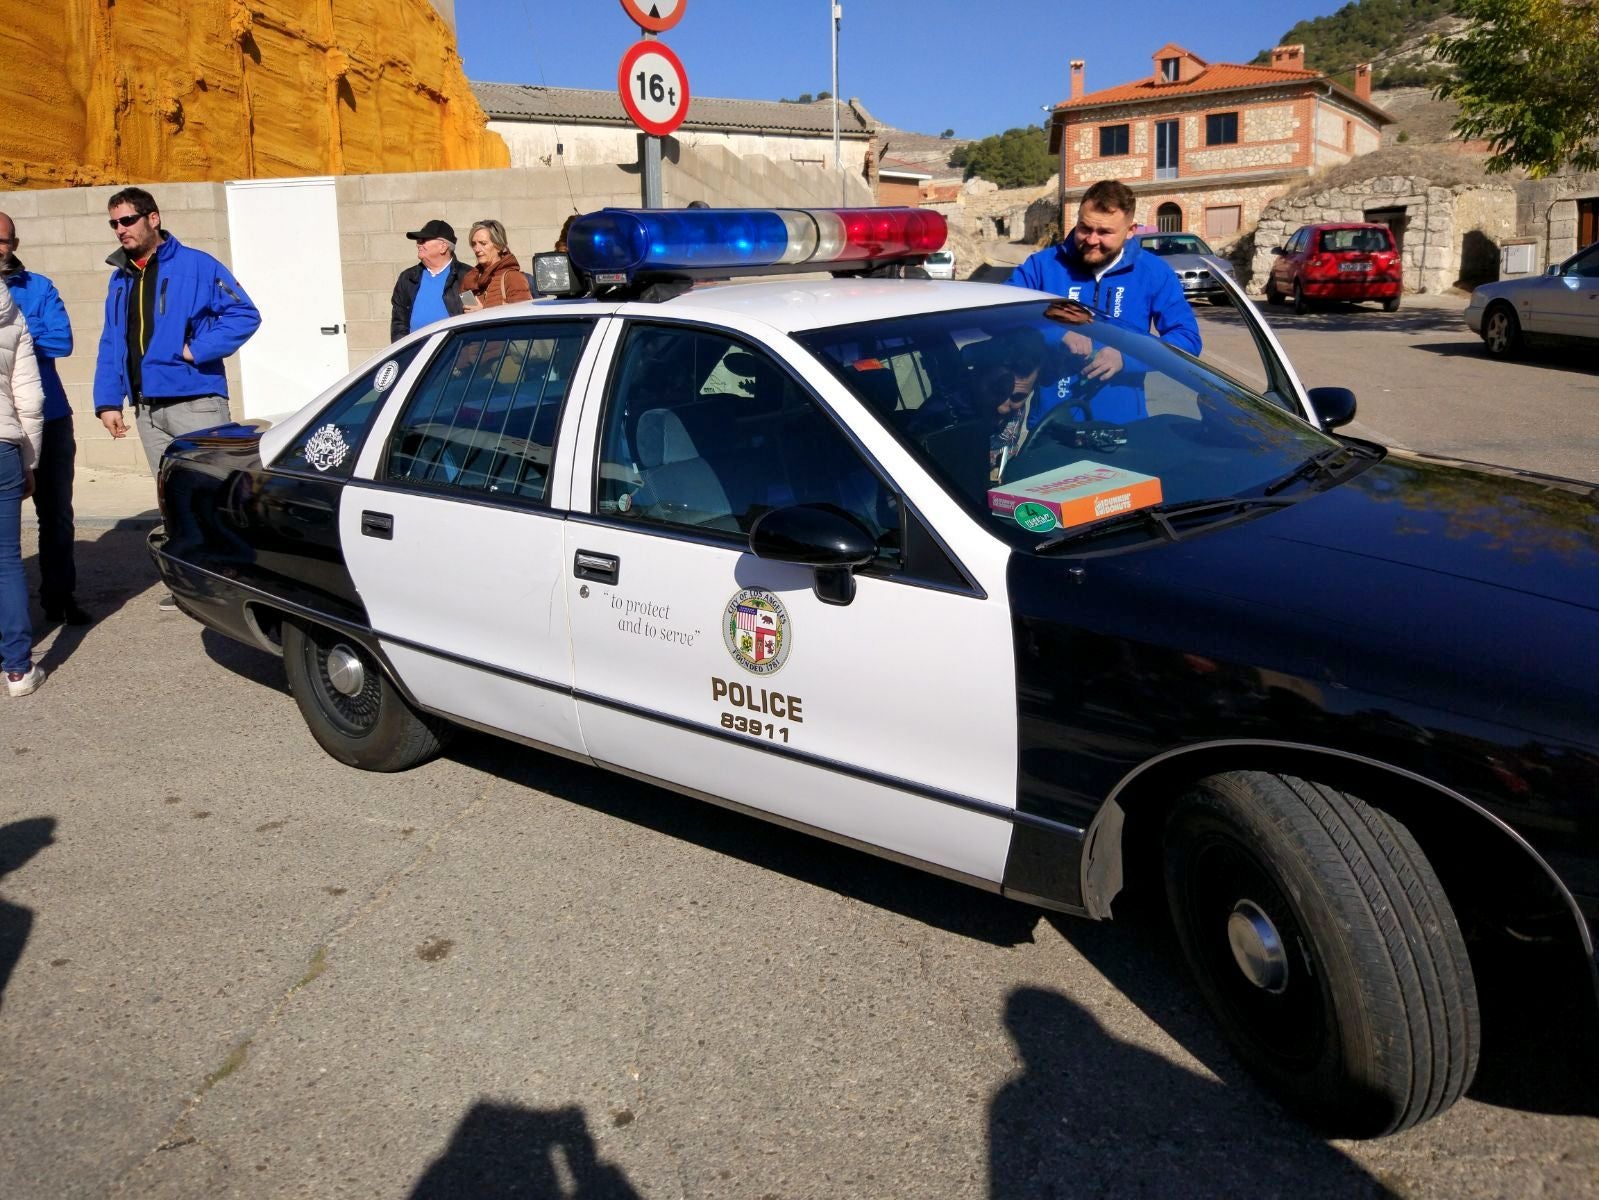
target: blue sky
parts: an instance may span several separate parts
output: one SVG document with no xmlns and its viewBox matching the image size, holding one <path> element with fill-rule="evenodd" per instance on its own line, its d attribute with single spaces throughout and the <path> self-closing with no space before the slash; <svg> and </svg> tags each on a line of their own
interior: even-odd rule
<svg viewBox="0 0 1599 1200">
<path fill-rule="evenodd" d="M 1172 40 L 1211 61 L 1244 62 L 1274 44 L 1296 21 L 1333 13 L 1348 0 L 1135 0 L 1131 2 L 1064 0 L 844 0 L 839 40 L 839 94 L 859 98 L 879 121 L 930 135 L 951 127 L 959 137 L 980 137 L 1044 119 L 1042 108 L 1069 95 L 1068 60 L 1084 58 L 1087 89 L 1096 90 L 1151 73 L 1153 51 Z M 777 100 L 830 89 L 830 0 L 684 0 L 684 17 L 660 39 L 676 51 L 688 72 L 691 95 Z M 459 47 L 471 80 L 615 89 L 618 61 L 639 33 L 617 0 L 455 0 Z"/>
</svg>

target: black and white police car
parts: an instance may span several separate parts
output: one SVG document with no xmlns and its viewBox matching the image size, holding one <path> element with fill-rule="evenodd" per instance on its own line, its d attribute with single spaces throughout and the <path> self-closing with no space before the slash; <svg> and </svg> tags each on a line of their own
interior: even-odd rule
<svg viewBox="0 0 1599 1200">
<path fill-rule="evenodd" d="M 1499 931 L 1554 942 L 1592 975 L 1599 899 L 1599 502 L 1588 484 L 1398 452 L 1334 433 L 1355 411 L 1349 391 L 1303 388 L 1260 315 L 1229 282 L 1256 368 L 1253 376 L 1175 351 L 1056 297 L 996 285 L 890 278 L 943 242 L 942 218 L 919 210 L 600 211 L 573 224 L 567 258 L 539 259 L 544 288 L 583 294 L 453 318 L 401 340 L 291 418 L 266 429 L 233 425 L 176 442 L 160 471 L 166 525 L 150 541 L 163 577 L 185 611 L 220 633 L 280 654 L 310 732 L 337 759 L 370 770 L 402 770 L 433 756 L 455 726 L 483 729 L 781 822 L 1049 908 L 1105 919 L 1126 886 L 1162 887 L 1199 989 L 1240 1058 L 1290 1104 L 1329 1131 L 1360 1136 L 1397 1131 L 1445 1110 L 1466 1091 L 1478 1063 L 1481 1025 L 1470 945 Z M 688 278 L 821 270 L 837 275 L 688 288 Z"/>
</svg>

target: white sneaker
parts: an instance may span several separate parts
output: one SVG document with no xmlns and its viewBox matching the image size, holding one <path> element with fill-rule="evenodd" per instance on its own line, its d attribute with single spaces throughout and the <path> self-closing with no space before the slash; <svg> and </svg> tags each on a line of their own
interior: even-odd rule
<svg viewBox="0 0 1599 1200">
<path fill-rule="evenodd" d="M 15 698 L 24 697 L 36 691 L 45 680 L 45 671 L 34 665 L 26 673 L 5 673 L 6 683 L 9 696 Z"/>
</svg>

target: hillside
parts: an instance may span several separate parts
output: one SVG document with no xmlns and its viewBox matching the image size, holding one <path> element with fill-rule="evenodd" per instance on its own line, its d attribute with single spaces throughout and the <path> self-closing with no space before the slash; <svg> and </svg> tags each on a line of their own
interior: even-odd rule
<svg viewBox="0 0 1599 1200">
<path fill-rule="evenodd" d="M 1464 24 L 1455 14 L 1455 0 L 1356 0 L 1328 16 L 1300 22 L 1283 34 L 1278 44 L 1304 44 L 1308 66 L 1350 83 L 1355 65 L 1372 62 L 1374 88 L 1430 86 L 1448 75 L 1448 67 L 1436 62 L 1432 47 L 1439 35 L 1454 32 Z M 1269 62 L 1269 50 L 1262 50 L 1253 61 L 1259 64 Z"/>
</svg>

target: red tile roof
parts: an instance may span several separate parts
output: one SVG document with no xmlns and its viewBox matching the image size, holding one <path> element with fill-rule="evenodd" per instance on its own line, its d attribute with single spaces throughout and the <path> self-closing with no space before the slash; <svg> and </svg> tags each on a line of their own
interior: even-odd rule
<svg viewBox="0 0 1599 1200">
<path fill-rule="evenodd" d="M 1147 76 L 1136 81 L 1089 93 L 1079 98 L 1063 101 L 1056 105 L 1056 110 L 1084 108 L 1116 103 L 1161 100 L 1210 92 L 1317 80 L 1323 77 L 1318 71 L 1220 63 L 1207 66 L 1191 79 L 1180 82 L 1168 82 Z"/>
</svg>

